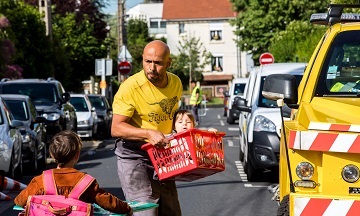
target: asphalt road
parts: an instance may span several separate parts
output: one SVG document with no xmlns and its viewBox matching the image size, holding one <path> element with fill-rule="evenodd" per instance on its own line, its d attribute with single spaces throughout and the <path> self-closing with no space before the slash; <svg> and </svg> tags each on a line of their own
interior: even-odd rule
<svg viewBox="0 0 360 216">
<path fill-rule="evenodd" d="M 278 178 L 270 173 L 264 173 L 260 181 L 256 182 L 246 182 L 246 175 L 243 171 L 242 165 L 239 161 L 239 147 L 238 126 L 237 122 L 232 125 L 227 124 L 223 112 L 223 108 L 211 108 L 206 111 L 206 116 L 201 117 L 200 129 L 206 129 L 210 127 L 214 127 L 221 131 L 227 132 L 223 139 L 225 154 L 225 171 L 197 180 L 190 182 L 177 182 L 180 203 L 182 210 L 182 215 L 187 216 L 213 216 L 217 215 L 236 216 L 261 216 L 276 215 L 277 203 L 271 200 L 272 195 L 267 189 L 268 186 L 277 182 Z M 117 175 L 116 169 L 116 158 L 112 150 L 114 139 L 101 142 L 87 144 L 88 148 L 83 151 L 82 156 L 76 168 L 94 176 L 105 190 L 123 199 L 124 198 Z M 10 201 L 0 201 L 0 215 L 17 215 L 18 212 L 11 210 L 13 203 Z M 31 176 L 26 176 L 23 183 L 27 183 L 31 178 Z M 5 204 L 9 209 L 3 211 Z M 13 197 L 17 196 L 14 193 Z"/>
</svg>

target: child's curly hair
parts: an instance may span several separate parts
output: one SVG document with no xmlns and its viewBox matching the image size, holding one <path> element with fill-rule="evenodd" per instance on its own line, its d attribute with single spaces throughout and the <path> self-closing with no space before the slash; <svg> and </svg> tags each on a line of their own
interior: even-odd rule
<svg viewBox="0 0 360 216">
<path fill-rule="evenodd" d="M 80 138 L 76 133 L 72 131 L 66 130 L 67 131 L 62 131 L 58 133 L 51 139 L 50 143 L 49 150 L 51 157 L 55 159 L 56 162 L 60 167 L 65 164 L 72 160 L 76 155 L 77 153 L 81 151 L 82 146 L 82 142 Z"/>
</svg>

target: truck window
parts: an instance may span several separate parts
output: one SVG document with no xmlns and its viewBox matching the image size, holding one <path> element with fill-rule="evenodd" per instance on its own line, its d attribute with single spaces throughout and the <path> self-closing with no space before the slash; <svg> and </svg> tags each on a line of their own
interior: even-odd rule
<svg viewBox="0 0 360 216">
<path fill-rule="evenodd" d="M 344 95 L 348 96 L 349 94 L 356 96 L 356 92 L 360 92 L 360 31 L 346 31 L 338 34 L 334 40 L 330 48 L 325 60 L 317 85 L 316 92 L 316 96 L 320 96 L 335 95 L 339 96 Z"/>
</svg>

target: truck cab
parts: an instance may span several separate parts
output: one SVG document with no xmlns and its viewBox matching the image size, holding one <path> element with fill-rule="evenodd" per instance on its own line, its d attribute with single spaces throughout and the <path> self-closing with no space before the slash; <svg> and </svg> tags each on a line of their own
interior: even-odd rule
<svg viewBox="0 0 360 216">
<path fill-rule="evenodd" d="M 330 4 L 328 13 L 312 15 L 310 21 L 315 24 L 329 25 L 328 29 L 318 44 L 308 64 L 300 84 L 297 86 L 295 77 L 290 75 L 269 75 L 265 81 L 262 95 L 268 99 L 275 100 L 281 108 L 285 104 L 292 108 L 292 115 L 289 121 L 284 120 L 280 143 L 279 185 L 278 196 L 280 203 L 277 215 L 358 215 L 360 211 L 360 114 L 360 14 L 342 14 L 343 8 L 360 8 L 360 5 Z"/>
</svg>

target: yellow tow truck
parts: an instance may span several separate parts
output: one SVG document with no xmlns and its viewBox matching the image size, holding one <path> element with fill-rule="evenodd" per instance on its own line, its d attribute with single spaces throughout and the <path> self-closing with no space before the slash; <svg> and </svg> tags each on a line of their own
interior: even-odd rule
<svg viewBox="0 0 360 216">
<path fill-rule="evenodd" d="M 329 25 L 328 29 L 318 44 L 308 64 L 299 86 L 297 86 L 295 77 L 291 75 L 282 75 L 276 74 L 270 75 L 266 78 L 262 94 L 268 99 L 276 100 L 281 110 L 284 103 L 293 109 L 293 115 L 289 121 L 283 121 L 280 148 L 280 175 L 278 189 L 275 196 L 279 202 L 277 215 L 304 216 L 317 216 L 332 215 L 336 216 L 349 215 L 360 215 L 360 111 L 360 14 L 343 13 L 344 8 L 360 8 L 360 5 L 338 4 L 330 4 L 328 12 L 321 14 L 313 14 L 310 19 L 312 24 Z"/>
</svg>

